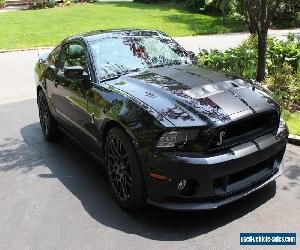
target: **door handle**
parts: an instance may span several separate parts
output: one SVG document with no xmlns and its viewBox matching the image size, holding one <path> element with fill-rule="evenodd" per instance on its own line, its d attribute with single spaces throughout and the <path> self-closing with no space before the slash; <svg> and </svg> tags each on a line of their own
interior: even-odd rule
<svg viewBox="0 0 300 250">
<path fill-rule="evenodd" d="M 95 113 L 91 113 L 91 123 L 94 124 L 95 122 Z"/>
<path fill-rule="evenodd" d="M 58 80 L 54 80 L 54 84 L 56 88 L 59 84 L 59 81 Z"/>
</svg>

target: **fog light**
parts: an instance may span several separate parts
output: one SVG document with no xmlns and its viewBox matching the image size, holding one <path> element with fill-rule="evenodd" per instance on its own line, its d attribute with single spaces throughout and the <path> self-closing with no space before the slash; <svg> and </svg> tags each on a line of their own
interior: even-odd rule
<svg viewBox="0 0 300 250">
<path fill-rule="evenodd" d="M 179 191 L 183 190 L 186 186 L 187 182 L 188 181 L 184 179 L 179 182 L 177 187 Z"/>
<path fill-rule="evenodd" d="M 178 183 L 177 188 L 181 195 L 187 196 L 191 196 L 195 194 L 197 191 L 197 187 L 198 189 L 199 185 L 198 181 L 197 181 L 193 179 L 183 179 Z"/>
</svg>

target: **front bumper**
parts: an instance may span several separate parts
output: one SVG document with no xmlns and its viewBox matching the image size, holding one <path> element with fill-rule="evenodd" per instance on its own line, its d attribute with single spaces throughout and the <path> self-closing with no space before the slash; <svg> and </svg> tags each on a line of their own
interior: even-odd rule
<svg viewBox="0 0 300 250">
<path fill-rule="evenodd" d="M 154 155 L 143 164 L 148 173 L 154 171 L 167 177 L 167 180 L 162 181 L 146 176 L 146 180 L 148 195 L 148 203 L 163 208 L 177 210 L 204 210 L 213 209 L 237 200 L 263 187 L 274 180 L 283 173 L 283 165 L 282 161 L 287 141 L 287 129 L 285 128 L 275 134 L 268 134 L 214 155 L 202 155 L 198 153 L 161 152 Z M 193 192 L 187 194 L 181 192 L 178 188 L 178 183 L 183 179 L 191 181 L 195 184 Z"/>
<path fill-rule="evenodd" d="M 255 191 L 260 189 L 268 184 L 274 180 L 278 177 L 283 173 L 283 163 L 281 163 L 278 167 L 278 171 L 276 171 L 276 173 L 271 176 L 269 176 L 266 180 L 262 182 L 258 182 L 257 185 L 252 186 L 248 189 L 244 189 L 243 191 L 230 196 L 221 197 L 219 198 L 205 201 L 183 202 L 159 202 L 148 199 L 148 203 L 155 206 L 166 209 L 173 210 L 193 211 L 198 210 L 208 210 L 215 209 L 219 207 L 230 203 L 240 199 L 250 194 Z"/>
</svg>

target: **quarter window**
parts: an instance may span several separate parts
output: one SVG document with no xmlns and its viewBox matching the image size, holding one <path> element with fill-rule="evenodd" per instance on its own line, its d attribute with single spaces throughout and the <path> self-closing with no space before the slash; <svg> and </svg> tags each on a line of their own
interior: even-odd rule
<svg viewBox="0 0 300 250">
<path fill-rule="evenodd" d="M 57 60 L 59 56 L 60 50 L 60 46 L 56 47 L 49 55 L 48 60 L 54 65 L 55 65 Z"/>
</svg>

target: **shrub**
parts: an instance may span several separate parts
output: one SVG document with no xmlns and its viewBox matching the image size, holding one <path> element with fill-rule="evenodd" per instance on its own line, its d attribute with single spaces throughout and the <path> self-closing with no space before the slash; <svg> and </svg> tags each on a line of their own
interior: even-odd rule
<svg viewBox="0 0 300 250">
<path fill-rule="evenodd" d="M 285 62 L 281 70 L 277 72 L 273 75 L 268 76 L 265 81 L 265 85 L 272 91 L 277 101 L 285 108 L 292 111 L 300 110 L 300 82 L 295 75 L 294 71 L 291 65 Z"/>
<path fill-rule="evenodd" d="M 191 10 L 195 11 L 199 11 L 205 7 L 206 1 L 204 0 L 186 0 L 185 3 L 185 7 Z"/>
<path fill-rule="evenodd" d="M 56 5 L 56 1 L 54 0 L 49 0 L 48 3 L 48 7 L 52 8 L 53 7 Z"/>
<path fill-rule="evenodd" d="M 265 83 L 273 92 L 274 90 L 275 97 L 280 104 L 287 108 L 300 110 L 300 43 L 293 41 L 293 35 L 289 35 L 290 41 L 279 41 L 274 38 L 268 38 L 268 45 L 266 65 L 266 78 Z M 232 48 L 223 52 L 218 50 L 211 50 L 210 52 L 206 50 L 201 51 L 198 57 L 199 63 L 215 69 L 227 72 L 249 78 L 254 78 L 256 74 L 257 60 L 257 36 L 252 36 L 236 48 Z"/>
<path fill-rule="evenodd" d="M 3 8 L 5 5 L 5 0 L 0 0 L 0 8 Z"/>
<path fill-rule="evenodd" d="M 222 15 L 221 7 L 222 1 L 223 0 L 206 0 L 204 11 L 211 14 Z M 237 0 L 226 0 L 228 1 L 224 1 L 224 10 L 227 16 L 228 15 L 233 14 L 237 12 L 238 5 L 239 1 Z"/>
<path fill-rule="evenodd" d="M 37 9 L 44 8 L 47 6 L 47 1 L 45 0 L 32 0 L 30 4 L 31 8 Z"/>
<path fill-rule="evenodd" d="M 39 9 L 49 7 L 51 8 L 55 6 L 56 5 L 56 1 L 54 0 L 32 0 L 29 2 L 30 8 L 37 9 Z"/>
</svg>

